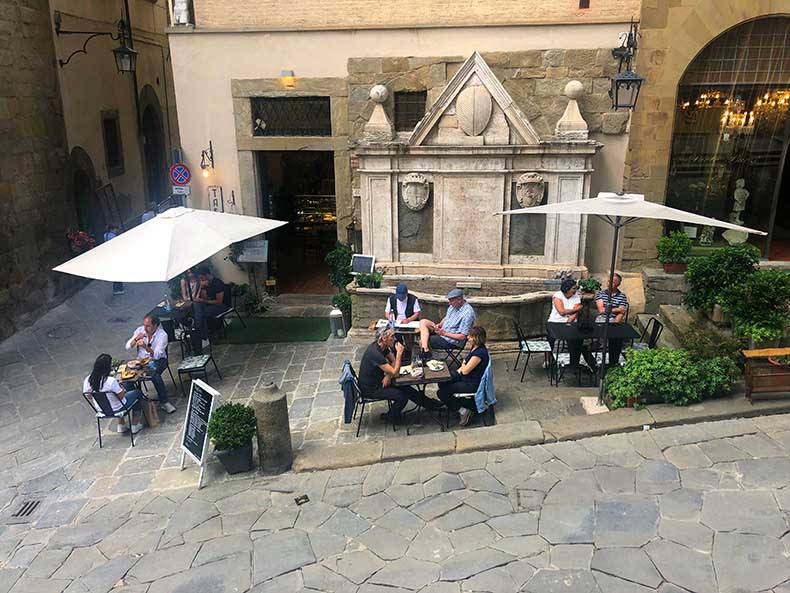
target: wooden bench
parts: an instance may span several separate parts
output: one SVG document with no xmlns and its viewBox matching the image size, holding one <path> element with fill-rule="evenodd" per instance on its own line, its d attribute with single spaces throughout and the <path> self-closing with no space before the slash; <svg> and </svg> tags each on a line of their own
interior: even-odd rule
<svg viewBox="0 0 790 593">
<path fill-rule="evenodd" d="M 761 400 L 790 398 L 790 365 L 777 365 L 769 362 L 768 358 L 790 355 L 790 348 L 772 348 L 768 349 L 743 350 L 746 360 L 746 397 L 752 402 Z"/>
</svg>

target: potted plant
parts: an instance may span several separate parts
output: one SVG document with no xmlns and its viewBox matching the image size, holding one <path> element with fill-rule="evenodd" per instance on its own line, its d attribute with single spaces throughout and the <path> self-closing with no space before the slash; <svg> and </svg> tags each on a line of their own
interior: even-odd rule
<svg viewBox="0 0 790 593">
<path fill-rule="evenodd" d="M 658 259 L 663 264 L 663 268 L 666 273 L 673 274 L 677 274 L 684 273 L 687 268 L 688 257 L 691 251 L 692 243 L 690 237 L 684 232 L 675 231 L 667 235 L 661 237 L 657 243 Z"/>
<path fill-rule="evenodd" d="M 602 288 L 601 282 L 597 278 L 589 277 L 579 280 L 577 284 L 580 290 L 584 293 L 595 293 Z"/>
<path fill-rule="evenodd" d="M 383 277 L 383 272 L 375 271 L 371 273 L 358 273 L 355 279 L 356 284 L 358 287 L 371 288 L 380 288 Z"/>
<path fill-rule="evenodd" d="M 67 232 L 67 239 L 69 242 L 70 251 L 75 255 L 79 255 L 91 249 L 96 243 L 95 238 L 85 231 L 78 230 L 76 231 L 71 231 Z"/>
<path fill-rule="evenodd" d="M 735 333 L 750 340 L 750 349 L 777 347 L 790 321 L 790 272 L 776 269 L 761 269 L 750 274 L 742 283 L 731 286 L 724 290 L 722 308 L 731 321 Z"/>
<path fill-rule="evenodd" d="M 208 427 L 208 435 L 214 445 L 216 455 L 227 472 L 233 474 L 252 470 L 253 465 L 252 448 L 252 438 L 255 434 L 257 427 L 254 411 L 251 407 L 238 403 L 227 403 L 217 408 L 212 415 Z"/>
</svg>

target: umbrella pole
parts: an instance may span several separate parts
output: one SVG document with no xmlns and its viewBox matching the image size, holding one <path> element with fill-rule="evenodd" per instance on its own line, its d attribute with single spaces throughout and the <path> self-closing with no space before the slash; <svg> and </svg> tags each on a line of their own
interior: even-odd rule
<svg viewBox="0 0 790 593">
<path fill-rule="evenodd" d="M 605 304 L 605 317 L 603 339 L 603 346 L 601 364 L 599 375 L 599 392 L 598 405 L 603 404 L 604 382 L 607 366 L 608 333 L 610 320 L 609 319 L 612 307 L 612 288 L 618 248 L 619 231 L 623 225 L 621 217 L 617 216 L 612 224 L 613 228 L 613 233 L 612 252 L 608 286 L 609 294 L 608 304 Z"/>
</svg>

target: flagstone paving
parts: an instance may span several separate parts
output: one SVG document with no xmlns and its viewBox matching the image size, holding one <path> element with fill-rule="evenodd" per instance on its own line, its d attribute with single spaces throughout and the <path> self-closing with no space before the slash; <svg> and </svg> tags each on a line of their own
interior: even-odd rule
<svg viewBox="0 0 790 593">
<path fill-rule="evenodd" d="M 564 444 L 408 460 L 335 470 L 268 477 L 248 476 L 208 484 L 205 488 L 148 488 L 142 492 L 86 493 L 56 472 L 27 483 L 11 507 L 24 497 L 40 497 L 46 509 L 27 524 L 7 524 L 8 510 L 0 515 L 0 593 L 174 593 L 312 593 L 518 593 L 646 593 L 787 592 L 790 588 L 790 474 L 787 470 L 790 442 L 790 414 L 697 425 L 694 439 L 680 427 L 586 439 Z M 714 461 L 699 451 L 723 449 L 738 451 L 736 461 Z M 293 499 L 305 493 L 310 501 L 298 506 Z M 758 439 L 760 451 L 747 452 Z M 679 461 L 694 458 L 695 468 Z"/>
</svg>

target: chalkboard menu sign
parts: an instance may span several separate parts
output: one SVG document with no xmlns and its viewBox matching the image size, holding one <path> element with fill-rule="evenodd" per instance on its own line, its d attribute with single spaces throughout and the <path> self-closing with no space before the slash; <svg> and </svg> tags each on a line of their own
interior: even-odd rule
<svg viewBox="0 0 790 593">
<path fill-rule="evenodd" d="M 213 409 L 214 399 L 219 396 L 218 392 L 199 379 L 193 379 L 191 386 L 189 401 L 182 437 L 182 451 L 188 455 L 198 464 L 202 466 L 207 447 L 208 438 L 207 433 L 208 425 Z"/>
<path fill-rule="evenodd" d="M 358 254 L 352 254 L 351 273 L 354 275 L 360 273 L 372 273 L 374 268 L 375 258 L 373 256 Z"/>
</svg>

